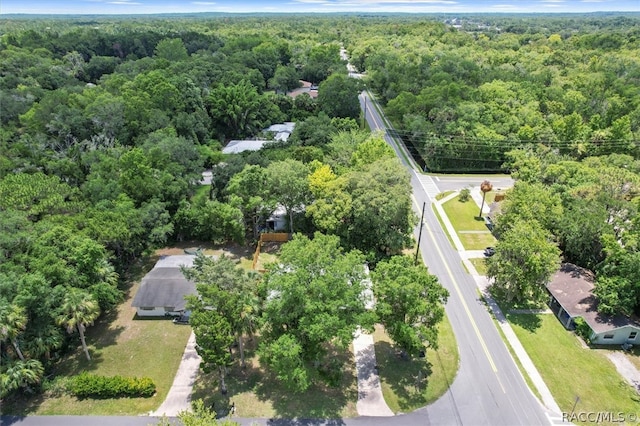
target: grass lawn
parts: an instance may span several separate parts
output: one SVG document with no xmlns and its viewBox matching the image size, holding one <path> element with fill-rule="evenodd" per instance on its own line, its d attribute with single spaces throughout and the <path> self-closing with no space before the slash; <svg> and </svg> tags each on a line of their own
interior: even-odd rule
<svg viewBox="0 0 640 426">
<path fill-rule="evenodd" d="M 507 317 L 515 332 L 562 410 L 570 413 L 577 395 L 580 399 L 576 407 L 576 411 L 585 412 L 597 412 L 601 411 L 614 412 L 637 413 L 640 406 L 640 397 L 623 378 L 619 376 L 614 366 L 600 350 L 588 349 L 581 344 L 574 334 L 564 329 L 554 315 L 507 314 Z"/>
<path fill-rule="evenodd" d="M 487 267 L 486 265 L 485 258 L 471 258 L 468 260 L 472 263 L 479 275 L 486 275 L 487 271 Z"/>
<path fill-rule="evenodd" d="M 390 339 L 381 326 L 377 326 L 374 335 L 376 358 L 380 376 L 383 395 L 388 405 L 394 413 L 403 412 L 409 412 L 433 402 L 446 392 L 453 381 L 458 370 L 459 357 L 456 340 L 447 317 L 439 325 L 439 350 L 428 349 L 425 358 L 418 358 L 410 360 L 404 360 L 398 357 Z"/>
<path fill-rule="evenodd" d="M 78 338 L 78 347 L 62 360 L 55 368 L 55 374 L 62 378 L 74 375 L 84 371 L 102 375 L 144 376 L 152 378 L 157 387 L 157 393 L 151 398 L 126 398 L 97 400 L 91 399 L 79 400 L 72 396 L 47 393 L 24 400 L 7 401 L 3 408 L 3 413 L 46 415 L 131 415 L 144 414 L 157 408 L 164 400 L 172 383 L 182 357 L 185 346 L 191 331 L 189 326 L 175 325 L 168 319 L 139 320 L 135 318 L 135 308 L 131 308 L 131 301 L 140 283 L 136 282 L 128 292 L 126 299 L 116 310 L 103 316 L 95 325 L 87 329 L 86 338 L 93 361 L 87 361 Z M 138 281 L 143 276 L 142 270 L 138 277 Z M 147 267 L 152 266 L 155 259 Z"/>
<path fill-rule="evenodd" d="M 450 234 L 447 231 L 441 216 L 438 211 L 435 207 L 433 203 L 431 207 L 441 227 L 448 239 L 451 246 L 455 248 L 455 246 L 452 239 Z"/>
<path fill-rule="evenodd" d="M 345 418 L 357 416 L 356 405 L 358 394 L 353 353 L 351 349 L 334 354 L 334 358 L 344 363 L 342 380 L 339 386 L 335 388 L 316 384 L 302 394 L 294 394 L 284 388 L 275 376 L 261 366 L 254 351 L 259 337 L 255 337 L 253 342 L 247 342 L 246 348 L 247 362 L 246 368 L 242 369 L 238 362 L 230 368 L 226 381 L 228 392 L 224 397 L 220 392 L 217 374 L 200 374 L 194 387 L 193 399 L 203 399 L 206 405 L 213 408 L 220 414 L 226 413 L 232 401 L 235 405 L 236 409 L 235 415 L 241 417 L 278 418 Z"/>
<path fill-rule="evenodd" d="M 471 199 L 466 202 L 460 202 L 458 196 L 441 205 L 457 233 L 458 236 L 466 250 L 479 250 L 489 246 L 495 245 L 495 238 L 489 231 L 485 224 L 484 219 L 478 217 L 479 207 Z"/>
</svg>

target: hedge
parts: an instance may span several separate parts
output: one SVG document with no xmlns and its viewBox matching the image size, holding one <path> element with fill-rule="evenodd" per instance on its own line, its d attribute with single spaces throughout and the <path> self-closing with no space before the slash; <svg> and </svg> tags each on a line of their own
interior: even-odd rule
<svg viewBox="0 0 640 426">
<path fill-rule="evenodd" d="M 136 377 L 110 376 L 103 376 L 86 373 L 82 373 L 71 379 L 67 389 L 78 398 L 94 398 L 99 399 L 108 398 L 131 397 L 151 397 L 156 391 L 156 386 L 152 379 L 145 377 L 140 378 Z"/>
</svg>

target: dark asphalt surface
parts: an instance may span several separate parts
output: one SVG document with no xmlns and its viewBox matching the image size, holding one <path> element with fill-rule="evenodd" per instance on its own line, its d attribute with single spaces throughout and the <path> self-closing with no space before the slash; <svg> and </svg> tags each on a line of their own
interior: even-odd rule
<svg viewBox="0 0 640 426">
<path fill-rule="evenodd" d="M 416 214 L 420 214 L 422 203 L 426 203 L 423 233 L 420 247 L 423 258 L 431 273 L 435 274 L 450 293 L 446 311 L 458 343 L 460 358 L 460 369 L 449 391 L 436 402 L 406 416 L 414 421 L 410 424 L 461 425 L 540 425 L 550 423 L 545 414 L 545 410 L 529 389 L 494 324 L 477 291 L 475 281 L 465 270 L 458 254 L 453 248 L 430 206 L 430 201 L 414 171 L 391 138 L 386 135 L 386 140 L 395 150 L 404 165 L 409 169 L 415 202 L 414 207 Z M 433 179 L 440 190 L 459 189 L 485 179 L 481 176 Z M 368 98 L 367 121 L 372 129 L 384 128 L 383 121 Z M 507 177 L 490 177 L 496 188 L 510 186 L 513 182 Z M 399 419 L 396 424 L 409 424 Z M 444 181 L 449 186 L 439 186 Z M 437 369 L 436 360 L 431 361 Z"/>
<path fill-rule="evenodd" d="M 385 136 L 411 174 L 411 182 L 414 193 L 416 214 L 420 214 L 422 203 L 427 202 L 421 246 L 423 260 L 430 270 L 450 292 L 446 312 L 456 337 L 460 356 L 460 369 L 449 390 L 435 403 L 409 414 L 392 417 L 317 420 L 263 419 L 232 419 L 244 425 L 298 425 L 302 426 L 323 425 L 398 425 L 417 426 L 436 425 L 482 425 L 501 426 L 550 424 L 543 407 L 530 391 L 500 336 L 487 310 L 479 298 L 474 280 L 465 270 L 458 254 L 451 246 L 430 206 L 430 201 L 411 166 L 406 161 L 393 141 Z M 65 416 L 32 416 L 20 418 L 4 416 L 0 418 L 0 426 L 83 426 L 88 425 L 111 426 L 143 426 L 159 424 L 160 419 L 146 416 L 133 417 Z M 459 189 L 470 184 L 478 185 L 484 177 L 440 177 L 434 181 L 440 190 Z M 371 101 L 367 99 L 366 118 L 372 130 L 386 128 Z M 490 177 L 495 187 L 510 186 L 510 179 L 506 177 Z M 438 368 L 438 360 L 433 359 L 433 368 Z"/>
</svg>

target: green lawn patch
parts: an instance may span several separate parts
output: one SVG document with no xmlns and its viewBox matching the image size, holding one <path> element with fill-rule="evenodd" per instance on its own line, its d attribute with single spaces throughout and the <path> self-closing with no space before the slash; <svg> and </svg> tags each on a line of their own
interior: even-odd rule
<svg viewBox="0 0 640 426">
<path fill-rule="evenodd" d="M 287 391 L 269 371 L 261 366 L 255 351 L 259 338 L 255 336 L 252 341 L 246 343 L 247 367 L 242 369 L 238 361 L 230 368 L 226 381 L 228 392 L 225 396 L 220 393 L 217 374 L 205 374 L 201 372 L 194 387 L 193 399 L 203 399 L 206 405 L 213 408 L 220 414 L 226 413 L 231 404 L 235 404 L 235 415 L 241 417 L 280 418 L 345 418 L 357 416 L 356 404 L 357 400 L 357 381 L 355 373 L 355 360 L 351 349 L 335 353 L 334 357 L 343 363 L 343 375 L 340 385 L 334 388 L 322 385 L 314 385 L 304 393 L 296 394 Z"/>
<path fill-rule="evenodd" d="M 580 399 L 576 407 L 577 412 L 614 412 L 637 413 L 640 402 L 640 397 L 623 378 L 619 376 L 614 366 L 600 350 L 596 350 L 585 348 L 574 334 L 564 329 L 554 315 L 507 314 L 507 317 L 519 339 L 546 383 L 559 406 L 565 412 L 571 412 L 577 395 Z"/>
<path fill-rule="evenodd" d="M 447 231 L 441 216 L 438 210 L 436 209 L 434 204 L 432 204 L 431 207 L 439 223 L 451 245 L 451 246 L 455 248 L 455 246 L 452 239 L 450 234 Z"/>
<path fill-rule="evenodd" d="M 469 260 L 473 265 L 479 275 L 483 275 L 483 276 L 487 274 L 487 268 L 485 258 L 470 258 Z"/>
<path fill-rule="evenodd" d="M 440 193 L 436 195 L 436 199 L 437 201 L 441 200 L 445 198 L 449 195 L 455 191 L 446 191 L 441 193 Z"/>
<path fill-rule="evenodd" d="M 377 327 L 374 335 L 376 358 L 380 376 L 383 395 L 388 405 L 394 413 L 409 412 L 424 406 L 436 400 L 445 393 L 453 381 L 457 372 L 459 364 L 459 357 L 456 340 L 447 317 L 439 325 L 439 350 L 428 349 L 425 358 L 417 358 L 409 360 L 402 359 L 397 355 L 390 339 L 381 326 Z"/>
<path fill-rule="evenodd" d="M 95 325 L 88 328 L 86 334 L 92 360 L 87 362 L 78 338 L 78 347 L 62 360 L 56 367 L 54 372 L 61 382 L 66 378 L 85 371 L 93 374 L 109 376 L 115 375 L 145 377 L 151 378 L 157 387 L 157 394 L 148 398 L 132 398 L 88 399 L 80 400 L 69 395 L 58 392 L 49 392 L 26 399 L 6 401 L 2 412 L 23 415 L 139 415 L 156 409 L 164 400 L 169 390 L 181 360 L 191 330 L 189 326 L 173 324 L 170 319 L 137 319 L 131 301 L 139 285 L 137 282 L 129 291 L 126 300 L 112 312 L 103 315 Z"/>
<path fill-rule="evenodd" d="M 471 199 L 466 202 L 460 202 L 459 197 L 455 197 L 442 205 L 444 211 L 455 230 L 465 249 L 468 250 L 480 250 L 488 246 L 494 245 L 496 241 L 495 237 L 491 234 L 485 224 L 484 219 L 478 217 L 479 211 L 479 207 Z"/>
</svg>

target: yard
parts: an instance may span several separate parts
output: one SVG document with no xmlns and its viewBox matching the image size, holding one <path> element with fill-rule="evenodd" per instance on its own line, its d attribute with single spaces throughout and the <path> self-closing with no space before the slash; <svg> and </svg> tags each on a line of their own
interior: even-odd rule
<svg viewBox="0 0 640 426">
<path fill-rule="evenodd" d="M 87 361 L 82 351 L 78 338 L 78 347 L 56 366 L 55 371 L 59 385 L 44 394 L 24 400 L 5 401 L 3 412 L 22 415 L 30 414 L 41 415 L 132 415 L 145 414 L 157 408 L 166 397 L 180 362 L 191 328 L 187 326 L 177 326 L 167 319 L 157 319 L 141 320 L 135 318 L 135 308 L 131 308 L 131 301 L 139 285 L 139 280 L 144 274 L 141 268 L 136 282 L 129 290 L 125 301 L 115 310 L 103 316 L 94 326 L 88 327 L 86 337 L 93 361 Z M 54 389 L 59 389 L 66 378 L 84 371 L 102 375 L 145 376 L 150 377 L 157 385 L 157 392 L 152 398 L 89 399 L 79 400 Z M 147 264 L 145 270 L 151 267 L 157 258 Z"/>
<path fill-rule="evenodd" d="M 255 351 L 259 338 L 256 337 L 246 345 L 247 366 L 243 370 L 237 361 L 230 369 L 226 381 L 228 392 L 224 397 L 219 390 L 218 374 L 205 374 L 201 372 L 194 388 L 193 399 L 203 399 L 206 405 L 213 408 L 220 414 L 226 413 L 231 403 L 235 404 L 235 415 L 239 417 L 282 418 L 316 418 L 345 418 L 357 416 L 356 403 L 358 395 L 355 371 L 355 361 L 351 350 L 336 352 L 334 358 L 343 363 L 343 375 L 339 386 L 334 388 L 320 385 L 313 386 L 304 393 L 294 394 L 286 390 L 275 376 L 261 366 Z"/>
<path fill-rule="evenodd" d="M 486 247 L 495 245 L 495 239 L 486 226 L 483 218 L 478 218 L 479 206 L 471 199 L 465 202 L 460 202 L 459 197 L 455 197 L 442 205 L 446 215 L 447 215 L 465 249 L 466 250 L 480 250 Z"/>
<path fill-rule="evenodd" d="M 382 326 L 377 326 L 374 334 L 376 358 L 380 376 L 383 395 L 388 405 L 394 413 L 409 412 L 424 406 L 436 400 L 445 393 L 453 381 L 458 370 L 459 358 L 456 340 L 447 317 L 439 324 L 438 350 L 428 349 L 425 358 L 408 360 L 402 359 L 396 355 L 396 350 Z"/>
<path fill-rule="evenodd" d="M 572 333 L 564 329 L 554 315 L 548 314 L 533 315 L 529 314 L 508 314 L 507 317 L 516 334 L 543 378 L 561 409 L 565 412 L 571 412 L 578 396 L 580 398 L 575 408 L 576 412 L 612 412 L 637 413 L 640 406 L 640 396 L 619 375 L 613 365 L 600 350 L 589 349 Z"/>
</svg>

